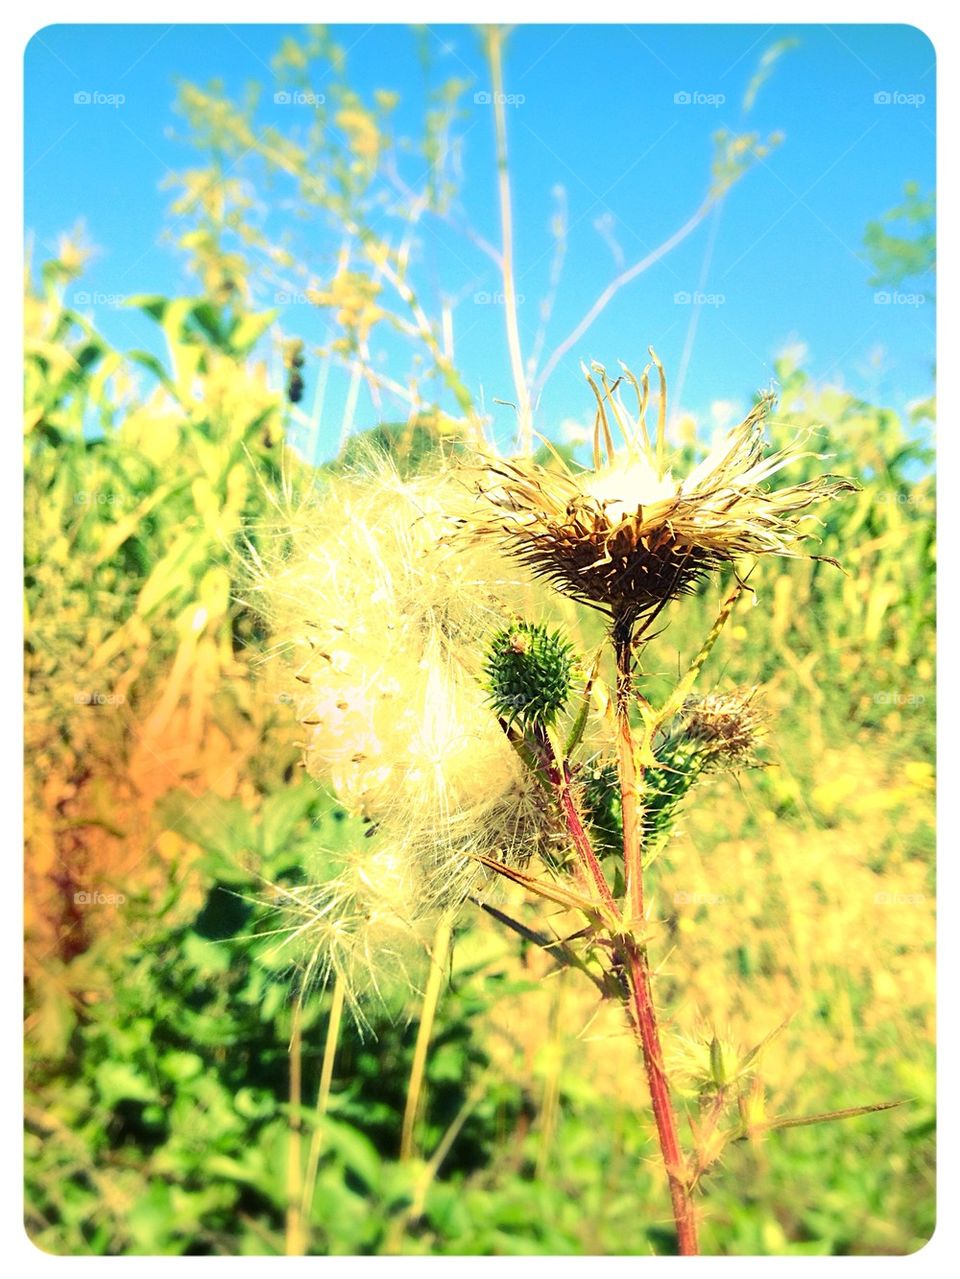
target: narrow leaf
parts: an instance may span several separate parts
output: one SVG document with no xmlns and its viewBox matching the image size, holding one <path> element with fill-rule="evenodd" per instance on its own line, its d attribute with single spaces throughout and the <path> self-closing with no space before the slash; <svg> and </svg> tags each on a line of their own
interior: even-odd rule
<svg viewBox="0 0 960 1279">
<path fill-rule="evenodd" d="M 598 674 L 603 652 L 602 646 L 596 654 L 584 689 L 580 701 L 580 705 L 566 742 L 565 757 L 570 758 L 581 742 L 584 734 L 588 718 L 594 683 Z"/>
<path fill-rule="evenodd" d="M 773 1130 L 806 1126 L 824 1122 L 846 1119 L 892 1109 L 907 1104 L 909 1099 L 900 1099 L 816 1114 L 808 1116 L 776 1118 L 754 1129 L 755 1132 L 764 1132 Z"/>
<path fill-rule="evenodd" d="M 540 879 L 481 854 L 475 854 L 475 859 L 489 869 L 541 897 L 569 909 L 580 911 L 593 921 L 601 923 L 608 927 L 613 925 L 613 921 L 606 920 L 597 903 L 582 895 L 545 880 Z"/>
</svg>

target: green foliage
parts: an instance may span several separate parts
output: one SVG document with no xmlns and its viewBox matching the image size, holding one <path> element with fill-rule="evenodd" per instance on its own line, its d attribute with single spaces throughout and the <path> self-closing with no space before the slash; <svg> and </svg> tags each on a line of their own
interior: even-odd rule
<svg viewBox="0 0 960 1279">
<path fill-rule="evenodd" d="M 691 743 L 680 738 L 657 744 L 656 750 L 657 766 L 646 768 L 642 781 L 641 795 L 645 858 L 652 858 L 670 835 L 685 799 L 705 770 L 708 758 Z M 589 768 L 584 793 L 585 815 L 601 849 L 606 855 L 622 856 L 623 834 L 619 779 L 616 764 L 601 763 Z"/>
<path fill-rule="evenodd" d="M 29 1226 L 42 1247 L 57 1253 L 282 1253 L 288 1120 L 288 1048 L 293 1012 L 291 984 L 261 937 L 270 911 L 256 903 L 264 878 L 296 876 L 344 839 L 345 816 L 305 782 L 262 799 L 255 820 L 241 802 L 206 800 L 201 808 L 175 796 L 158 817 L 178 827 L 204 851 L 196 868 L 209 886 L 199 907 L 180 923 L 185 903 L 172 893 L 161 915 L 145 901 L 126 917 L 124 935 L 104 937 L 75 962 L 58 968 L 43 1013 L 43 1041 L 33 1045 L 27 1120 Z M 341 1046 L 340 1086 L 329 1114 L 321 1119 L 305 1108 L 302 1122 L 322 1130 L 324 1155 L 316 1191 L 316 1251 L 376 1252 L 392 1212 L 404 1206 L 405 1172 L 393 1160 L 415 1030 L 403 1020 L 375 1022 L 375 1041 L 348 1031 Z M 430 1103 L 423 1130 L 428 1141 L 437 1142 L 458 1108 L 463 1091 L 487 1064 L 470 1026 L 511 983 L 468 966 L 458 972 L 458 994 L 448 1001 L 436 1034 L 428 1072 Z M 484 1102 L 461 1132 L 451 1172 L 484 1165 L 497 1125 L 515 1117 L 517 1101 L 490 1079 Z M 328 996 L 314 990 L 303 1003 L 304 1075 L 315 1090 Z M 242 865 L 255 850 L 257 872 Z"/>
<path fill-rule="evenodd" d="M 905 184 L 903 202 L 868 224 L 863 239 L 874 271 L 869 283 L 874 287 L 897 287 L 910 279 L 931 288 L 936 263 L 935 193 L 921 195 L 918 184 L 913 181 Z"/>
</svg>

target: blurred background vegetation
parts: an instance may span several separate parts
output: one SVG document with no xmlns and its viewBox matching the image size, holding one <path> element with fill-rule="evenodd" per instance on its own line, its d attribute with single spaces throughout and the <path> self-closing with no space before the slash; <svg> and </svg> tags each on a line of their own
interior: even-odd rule
<svg viewBox="0 0 960 1279">
<path fill-rule="evenodd" d="M 287 440 L 319 428 L 300 405 L 302 384 L 338 361 L 389 391 L 370 334 L 383 323 L 409 347 L 414 374 L 394 377 L 405 414 L 365 425 L 403 470 L 425 466 L 482 430 L 484 417 L 448 355 L 444 316 L 427 315 L 407 275 L 409 245 L 375 232 L 368 215 L 388 147 L 389 94 L 363 104 L 344 80 L 331 90 L 345 143 L 318 132 L 312 152 L 250 130 L 242 109 L 203 89 L 181 91 L 200 156 L 177 197 L 181 248 L 195 267 L 198 295 L 131 299 L 158 328 L 167 356 L 114 349 L 66 299 L 88 253 L 80 235 L 66 235 L 56 258 L 31 264 L 26 295 L 27 898 L 27 1228 L 39 1247 L 55 1253 L 652 1253 L 674 1246 L 633 1040 L 573 972 L 545 981 L 545 959 L 481 914 L 462 922 L 432 1032 L 423 1083 L 410 1088 L 420 1014 L 418 1000 L 377 1013 L 364 1036 L 317 990 L 304 1004 L 298 1067 L 292 1074 L 290 982 L 256 943 L 261 882 L 304 875 L 356 833 L 356 823 L 299 770 L 292 709 L 257 669 L 269 640 L 238 598 L 237 549 L 269 516 L 271 490 L 316 478 Z M 908 1253 L 930 1237 L 933 1212 L 934 707 L 932 401 L 904 416 L 809 380 L 801 364 L 783 355 L 774 442 L 807 425 L 861 492 L 827 510 L 820 551 L 845 565 L 793 562 L 756 573 L 758 607 L 743 609 L 725 633 L 713 673 L 724 683 L 763 684 L 773 723 L 769 768 L 713 785 L 654 868 L 660 1001 L 674 1050 L 714 1031 L 748 1046 L 791 1017 L 763 1058 L 770 1113 L 805 1114 L 906 1097 L 898 1111 L 781 1132 L 732 1150 L 707 1184 L 703 1250 L 721 1253 Z M 300 268 L 247 221 L 248 198 L 230 158 L 249 151 L 298 180 L 301 197 L 338 228 L 346 248 L 331 275 L 290 281 L 333 317 L 336 339 L 323 351 L 304 347 L 280 309 L 258 310 L 249 281 Z M 865 229 L 879 284 L 927 278 L 933 264 L 927 199 L 908 187 L 904 205 Z M 651 690 L 694 652 L 716 609 L 708 589 L 679 606 L 653 652 Z M 429 176 L 402 208 L 445 207 L 455 84 L 440 94 L 421 143 Z M 750 147 L 723 138 L 712 180 L 719 199 L 736 180 Z M 323 34 L 285 50 L 286 74 L 309 55 L 337 58 Z M 691 458 L 705 441 L 687 418 L 676 427 Z M 415 1137 L 400 1150 L 403 1118 L 413 1107 Z M 355 450 L 362 422 L 341 443 L 340 464 Z"/>
</svg>

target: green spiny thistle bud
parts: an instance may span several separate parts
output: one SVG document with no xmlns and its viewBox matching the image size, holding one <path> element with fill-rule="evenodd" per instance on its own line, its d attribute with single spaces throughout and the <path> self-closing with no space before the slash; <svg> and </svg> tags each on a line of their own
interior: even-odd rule
<svg viewBox="0 0 960 1279">
<path fill-rule="evenodd" d="M 539 624 L 518 621 L 496 634 L 491 644 L 485 667 L 489 683 L 490 698 L 497 715 L 509 723 L 518 722 L 524 727 L 548 726 L 554 720 L 569 696 L 574 660 L 573 649 L 560 634 Z"/>
<path fill-rule="evenodd" d="M 656 749 L 657 766 L 648 768 L 644 775 L 642 791 L 644 834 L 649 848 L 657 847 L 670 832 L 680 806 L 706 767 L 707 756 L 697 745 L 680 734 L 668 736 Z"/>
<path fill-rule="evenodd" d="M 615 763 L 599 761 L 586 770 L 583 798 L 584 815 L 592 833 L 597 852 L 604 856 L 610 854 L 622 854 L 623 844 L 622 803 L 618 769 Z"/>
<path fill-rule="evenodd" d="M 658 766 L 646 769 L 641 789 L 644 848 L 649 853 L 654 852 L 668 835 L 680 805 L 703 770 L 704 755 L 683 742 L 673 742 L 669 741 L 658 749 Z M 601 855 L 623 853 L 622 804 L 618 771 L 615 762 L 595 765 L 586 781 L 583 796 L 584 813 Z"/>
<path fill-rule="evenodd" d="M 756 690 L 688 699 L 678 716 L 655 743 L 656 764 L 645 769 L 641 789 L 644 846 L 648 855 L 657 851 L 668 837 L 682 804 L 693 786 L 706 774 L 742 767 L 757 767 L 755 748 L 763 726 L 761 717 L 754 704 Z M 622 823 L 618 772 L 615 763 L 596 763 L 585 780 L 583 800 L 585 816 L 596 839 L 598 850 L 605 854 L 622 851 Z"/>
<path fill-rule="evenodd" d="M 673 1046 L 673 1068 L 685 1081 L 689 1088 L 684 1090 L 694 1091 L 702 1097 L 714 1096 L 751 1076 L 750 1064 L 737 1043 L 728 1036 L 712 1030 L 699 1032 L 691 1037 L 679 1036 Z"/>
</svg>

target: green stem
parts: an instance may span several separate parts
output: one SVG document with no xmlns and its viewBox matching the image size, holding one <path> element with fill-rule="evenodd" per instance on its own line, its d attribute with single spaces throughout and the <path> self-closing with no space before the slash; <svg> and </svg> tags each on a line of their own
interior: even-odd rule
<svg viewBox="0 0 960 1279">
<path fill-rule="evenodd" d="M 290 1072 L 289 1095 L 290 1112 L 288 1134 L 286 1179 L 287 1189 L 287 1205 L 285 1239 L 285 1253 L 289 1256 L 303 1256 L 305 1249 L 305 1241 L 301 1208 L 301 1123 L 300 1108 L 302 1097 L 302 1046 L 301 1005 L 299 1000 L 294 1008 L 292 1032 L 289 1053 Z"/>
<path fill-rule="evenodd" d="M 339 975 L 334 983 L 315 1111 L 315 1124 L 309 1150 L 301 1204 L 301 1216 L 308 1220 L 311 1214 L 320 1156 L 323 1143 L 322 1121 L 327 1113 L 331 1091 L 333 1070 L 342 1022 L 345 993 L 345 983 Z"/>
<path fill-rule="evenodd" d="M 414 1152 L 414 1131 L 422 1096 L 427 1057 L 436 1012 L 445 972 L 452 934 L 452 915 L 442 916 L 434 935 L 430 967 L 416 1040 L 403 1120 L 399 1157 L 401 1161 L 409 1160 Z"/>
<path fill-rule="evenodd" d="M 642 830 L 639 799 L 639 777 L 629 714 L 632 689 L 632 669 L 633 627 L 630 620 L 618 620 L 614 626 L 613 637 L 616 659 L 616 707 L 618 754 L 618 767 L 621 791 L 627 919 L 635 927 L 642 927 L 644 919 L 644 901 L 642 871 Z"/>
</svg>

